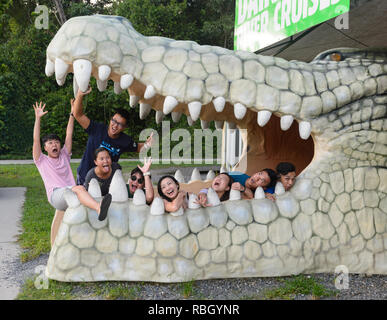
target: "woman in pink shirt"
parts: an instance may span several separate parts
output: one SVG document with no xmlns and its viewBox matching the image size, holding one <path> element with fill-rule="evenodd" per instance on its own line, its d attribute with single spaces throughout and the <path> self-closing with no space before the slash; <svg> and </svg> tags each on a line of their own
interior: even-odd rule
<svg viewBox="0 0 387 320">
<path fill-rule="evenodd" d="M 56 210 L 51 229 L 51 245 L 53 245 L 56 234 L 63 218 L 64 212 L 67 208 L 67 203 L 64 197 L 66 192 L 74 192 L 82 204 L 97 212 L 99 220 L 103 220 L 106 218 L 108 209 L 110 205 L 112 197 L 109 193 L 103 197 L 102 201 L 99 203 L 89 194 L 83 186 L 76 186 L 70 163 L 72 144 L 72 139 L 74 124 L 74 118 L 71 111 L 66 131 L 65 143 L 62 149 L 60 140 L 58 136 L 54 134 L 48 135 L 42 139 L 44 149 L 48 155 L 43 154 L 41 150 L 40 135 L 40 119 L 49 111 L 44 111 L 45 106 L 36 102 L 34 106 L 35 114 L 35 120 L 33 136 L 33 158 L 43 180 L 47 196 L 49 202 Z M 71 104 L 73 110 L 73 98 Z"/>
</svg>

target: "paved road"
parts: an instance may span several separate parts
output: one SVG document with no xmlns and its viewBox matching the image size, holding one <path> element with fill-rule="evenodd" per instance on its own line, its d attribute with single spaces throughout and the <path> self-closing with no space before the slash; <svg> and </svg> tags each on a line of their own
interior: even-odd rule
<svg viewBox="0 0 387 320">
<path fill-rule="evenodd" d="M 19 259 L 20 248 L 17 242 L 17 236 L 21 233 L 20 226 L 20 219 L 22 215 L 22 209 L 25 197 L 26 188 L 0 188 L 0 300 L 11 300 L 15 299 L 19 291 L 19 285 L 10 272 L 9 266 L 15 259 Z"/>
</svg>

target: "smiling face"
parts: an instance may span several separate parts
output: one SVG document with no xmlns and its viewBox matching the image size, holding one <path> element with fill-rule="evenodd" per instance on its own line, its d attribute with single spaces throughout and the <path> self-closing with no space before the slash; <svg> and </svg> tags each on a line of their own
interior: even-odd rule
<svg viewBox="0 0 387 320">
<path fill-rule="evenodd" d="M 129 187 L 130 192 L 133 194 L 138 189 L 144 189 L 145 183 L 144 179 L 139 172 L 136 172 L 132 174 L 128 181 Z"/>
<path fill-rule="evenodd" d="M 270 184 L 271 180 L 267 172 L 265 171 L 261 171 L 254 174 L 249 178 L 247 179 L 245 183 L 246 187 L 247 187 L 254 190 L 258 187 L 265 187 Z"/>
<path fill-rule="evenodd" d="M 280 174 L 280 181 L 283 185 L 285 189 L 285 191 L 289 191 L 292 186 L 293 186 L 295 182 L 296 174 L 293 170 L 292 172 L 289 172 L 285 175 Z"/>
<path fill-rule="evenodd" d="M 52 139 L 54 140 L 47 140 L 44 144 L 44 149 L 47 153 L 49 157 L 54 158 L 58 158 L 60 153 L 61 148 L 61 144 L 60 141 L 56 140 Z"/>
<path fill-rule="evenodd" d="M 108 135 L 113 138 L 118 137 L 122 131 L 126 128 L 126 119 L 119 114 L 115 114 L 110 121 L 108 129 Z"/>
<path fill-rule="evenodd" d="M 230 177 L 224 174 L 219 174 L 219 175 L 215 177 L 213 181 L 211 186 L 214 191 L 217 192 L 221 192 L 228 191 L 230 188 L 230 186 L 228 185 L 230 181 Z"/>
<path fill-rule="evenodd" d="M 179 187 L 171 178 L 167 177 L 162 180 L 160 184 L 160 189 L 164 196 L 165 196 L 172 200 L 176 198 L 179 192 Z"/>
<path fill-rule="evenodd" d="M 96 160 L 94 160 L 96 166 L 99 172 L 100 172 L 103 174 L 109 174 L 111 171 L 111 167 L 112 161 L 109 152 L 106 150 L 102 150 L 104 151 L 100 151 L 97 155 Z"/>
</svg>

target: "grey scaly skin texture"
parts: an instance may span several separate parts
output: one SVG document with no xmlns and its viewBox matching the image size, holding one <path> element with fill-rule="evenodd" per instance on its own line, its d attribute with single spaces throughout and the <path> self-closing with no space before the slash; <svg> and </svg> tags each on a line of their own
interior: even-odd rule
<svg viewBox="0 0 387 320">
<path fill-rule="evenodd" d="M 273 202 L 263 197 L 260 189 L 253 200 L 240 200 L 238 194 L 233 194 L 229 201 L 221 203 L 209 196 L 212 208 L 196 208 L 190 200 L 190 208 L 174 215 L 166 214 L 158 198 L 151 207 L 146 205 L 144 196 L 138 192 L 133 201 L 128 200 L 124 181 L 119 170 L 113 179 L 111 187 L 113 202 L 105 221 L 98 223 L 96 214 L 82 206 L 73 194 L 67 194 L 69 206 L 49 258 L 46 274 L 50 278 L 62 281 L 132 280 L 170 282 L 215 278 L 288 275 L 301 273 L 334 272 L 336 266 L 345 265 L 353 273 L 387 274 L 387 172 L 386 168 L 387 140 L 386 126 L 387 82 L 386 50 L 335 49 L 322 53 L 310 63 L 301 62 L 208 46 L 201 46 L 191 41 L 179 41 L 158 37 L 145 37 L 135 31 L 127 19 L 110 16 L 92 16 L 72 18 L 62 26 L 47 49 L 46 75 L 55 74 L 58 84 L 63 85 L 67 72 L 75 72 L 74 87 L 87 88 L 91 75 L 97 78 L 99 89 L 105 90 L 107 78 L 115 82 L 115 92 L 127 88 L 132 98 L 139 97 L 141 119 L 148 114 L 151 107 L 159 111 L 158 115 L 185 113 L 189 119 L 227 121 L 243 128 L 252 117 L 257 117 L 258 126 L 263 127 L 270 116 L 284 117 L 284 129 L 297 120 L 301 139 L 313 138 L 314 148 L 313 160 L 297 179 L 295 186 L 285 193 L 279 184 L 276 189 L 277 200 Z M 98 199 L 101 191 L 95 185 L 89 192 Z M 334 53 L 341 53 L 341 62 L 333 61 Z"/>
</svg>

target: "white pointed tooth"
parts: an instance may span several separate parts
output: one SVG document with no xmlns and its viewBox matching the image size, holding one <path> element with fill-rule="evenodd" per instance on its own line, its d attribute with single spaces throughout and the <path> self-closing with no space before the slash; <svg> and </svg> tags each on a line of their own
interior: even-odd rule
<svg viewBox="0 0 387 320">
<path fill-rule="evenodd" d="M 104 81 L 100 80 L 95 81 L 97 82 L 97 87 L 100 92 L 102 92 L 106 90 L 108 82 L 107 80 Z"/>
<path fill-rule="evenodd" d="M 293 122 L 294 119 L 293 116 L 289 115 L 285 115 L 281 117 L 280 122 L 281 129 L 284 131 L 288 130 L 291 126 Z"/>
<path fill-rule="evenodd" d="M 184 177 L 181 171 L 180 170 L 179 168 L 178 171 L 177 169 L 174 176 L 176 180 L 180 183 L 185 183 Z"/>
<path fill-rule="evenodd" d="M 162 199 L 159 197 L 155 197 L 153 201 L 151 206 L 150 213 L 152 215 L 163 215 L 165 211 L 164 203 Z"/>
<path fill-rule="evenodd" d="M 223 166 L 221 166 L 220 171 L 220 173 L 228 172 L 226 168 Z"/>
<path fill-rule="evenodd" d="M 201 112 L 202 104 L 200 102 L 196 101 L 189 103 L 188 106 L 189 112 L 191 117 L 193 121 L 196 121 L 199 117 Z"/>
<path fill-rule="evenodd" d="M 128 200 L 128 192 L 126 186 L 121 170 L 117 169 L 119 170 L 116 170 L 111 181 L 110 187 L 109 188 L 109 192 L 112 196 L 112 201 L 119 202 L 124 202 Z"/>
<path fill-rule="evenodd" d="M 223 129 L 224 121 L 215 121 L 215 125 L 216 129 Z"/>
<path fill-rule="evenodd" d="M 201 178 L 200 171 L 197 169 L 199 168 L 194 168 L 194 171 L 193 169 L 191 177 L 190 182 L 197 180 L 200 180 L 201 182 Z"/>
<path fill-rule="evenodd" d="M 173 97 L 171 96 L 167 96 L 164 101 L 163 108 L 163 110 L 164 114 L 168 114 L 178 105 L 178 101 Z"/>
<path fill-rule="evenodd" d="M 74 77 L 75 77 L 79 87 L 82 92 L 86 92 L 88 88 L 91 74 L 92 70 L 92 64 L 89 60 L 83 59 L 78 59 L 73 62 L 73 67 Z"/>
<path fill-rule="evenodd" d="M 282 195 L 286 192 L 285 191 L 283 184 L 281 182 L 277 182 L 275 188 L 275 194 L 278 195 Z"/>
<path fill-rule="evenodd" d="M 240 200 L 241 198 L 241 192 L 238 190 L 231 189 L 230 192 L 229 196 L 229 200 Z"/>
<path fill-rule="evenodd" d="M 262 187 L 257 187 L 255 191 L 254 199 L 265 199 L 265 193 Z"/>
<path fill-rule="evenodd" d="M 175 217 L 182 216 L 184 214 L 184 210 L 181 206 L 177 211 L 171 212 L 170 211 L 170 215 Z"/>
<path fill-rule="evenodd" d="M 110 66 L 106 65 L 100 65 L 98 69 L 98 77 L 100 81 L 104 81 L 108 80 L 109 76 L 110 76 L 111 70 Z"/>
<path fill-rule="evenodd" d="M 51 60 L 47 58 L 46 60 L 45 73 L 47 77 L 49 77 L 53 75 L 55 71 L 55 65 Z"/>
<path fill-rule="evenodd" d="M 299 134 L 302 139 L 307 140 L 309 137 L 311 133 L 311 124 L 309 122 L 305 121 L 300 121 L 299 124 Z"/>
<path fill-rule="evenodd" d="M 65 63 L 62 59 L 58 58 L 56 58 L 55 61 L 55 74 L 56 80 L 59 85 L 63 85 L 66 77 L 69 66 L 69 65 Z"/>
<path fill-rule="evenodd" d="M 88 190 L 89 193 L 92 197 L 97 198 L 102 196 L 100 186 L 97 180 L 98 179 L 92 178 L 89 183 Z"/>
<path fill-rule="evenodd" d="M 114 82 L 114 93 L 116 94 L 120 94 L 122 91 L 121 87 L 119 82 Z"/>
<path fill-rule="evenodd" d="M 156 112 L 155 120 L 157 124 L 161 123 L 164 117 L 164 115 L 162 111 L 158 110 Z"/>
<path fill-rule="evenodd" d="M 133 204 L 136 205 L 145 205 L 146 203 L 146 199 L 144 191 L 141 189 L 136 189 L 136 190 L 133 196 Z"/>
<path fill-rule="evenodd" d="M 174 123 L 175 123 L 179 122 L 180 118 L 181 118 L 182 114 L 181 112 L 172 112 L 171 115 L 171 117 Z"/>
<path fill-rule="evenodd" d="M 80 204 L 80 202 L 76 194 L 71 190 L 70 189 L 66 189 L 63 195 L 66 202 L 69 208 L 75 208 L 79 206 Z"/>
<path fill-rule="evenodd" d="M 156 92 L 155 88 L 151 85 L 148 85 L 146 88 L 145 92 L 144 93 L 144 97 L 145 99 L 149 99 L 155 96 Z"/>
<path fill-rule="evenodd" d="M 207 173 L 206 180 L 211 180 L 215 178 L 215 174 L 213 170 L 211 170 Z"/>
<path fill-rule="evenodd" d="M 140 103 L 139 112 L 139 118 L 142 120 L 146 119 L 146 118 L 149 114 L 151 110 L 151 105 L 143 103 Z"/>
<path fill-rule="evenodd" d="M 131 86 L 132 82 L 133 84 L 134 77 L 132 75 L 128 74 L 125 74 L 121 76 L 120 81 L 120 85 L 121 89 L 125 90 L 126 89 Z"/>
<path fill-rule="evenodd" d="M 73 90 L 74 96 L 75 98 L 79 89 L 79 86 L 78 85 L 75 77 L 73 77 Z"/>
<path fill-rule="evenodd" d="M 200 119 L 201 125 L 201 127 L 204 131 L 204 129 L 208 129 L 209 127 L 209 121 L 201 120 Z"/>
<path fill-rule="evenodd" d="M 133 108 L 137 105 L 139 101 L 139 97 L 134 95 L 130 95 L 129 104 L 131 108 Z"/>
<path fill-rule="evenodd" d="M 239 120 L 244 118 L 244 117 L 246 113 L 247 109 L 244 105 L 240 103 L 236 103 L 234 106 L 234 112 L 235 118 Z"/>
<path fill-rule="evenodd" d="M 270 111 L 264 110 L 263 111 L 259 111 L 258 114 L 257 119 L 258 125 L 262 127 L 266 125 L 268 121 L 269 121 L 272 114 Z"/>
<path fill-rule="evenodd" d="M 216 192 L 211 188 L 209 188 L 207 194 L 207 203 L 214 207 L 215 206 L 217 206 L 221 204 L 220 200 Z"/>
<path fill-rule="evenodd" d="M 224 109 L 226 100 L 222 97 L 218 97 L 214 99 L 213 102 L 215 109 L 218 112 L 222 112 Z"/>
<path fill-rule="evenodd" d="M 193 125 L 193 121 L 191 117 L 189 116 L 187 116 L 187 122 L 189 126 L 192 126 Z"/>
<path fill-rule="evenodd" d="M 201 207 L 201 205 L 195 202 L 197 199 L 197 195 L 196 195 L 193 193 L 192 192 L 189 196 L 188 207 L 190 209 L 197 209 Z"/>
</svg>

